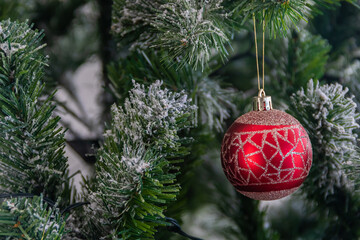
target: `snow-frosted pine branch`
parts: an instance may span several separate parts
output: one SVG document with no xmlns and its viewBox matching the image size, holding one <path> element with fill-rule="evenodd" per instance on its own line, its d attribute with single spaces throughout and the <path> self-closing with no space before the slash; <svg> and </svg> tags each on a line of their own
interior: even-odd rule
<svg viewBox="0 0 360 240">
<path fill-rule="evenodd" d="M 45 99 L 43 95 L 45 86 L 43 82 L 44 68 L 47 64 L 47 58 L 39 51 L 45 45 L 41 45 L 42 33 L 32 29 L 27 23 L 12 22 L 8 20 L 0 22 L 0 138 L 1 142 L 0 149 L 0 171 L 5 174 L 0 174 L 0 187 L 3 191 L 14 192 L 26 192 L 38 195 L 42 193 L 52 199 L 56 199 L 61 195 L 63 196 L 62 203 L 68 202 L 71 194 L 67 191 L 65 198 L 64 189 L 69 189 L 69 180 L 67 174 L 67 158 L 63 156 L 65 144 L 64 130 L 58 126 L 59 118 L 52 116 L 54 108 L 51 95 Z"/>
<path fill-rule="evenodd" d="M 108 130 L 104 135 L 107 136 L 118 132 L 120 136 L 127 139 L 134 144 L 141 143 L 146 145 L 153 144 L 161 148 L 169 146 L 174 148 L 179 138 L 176 131 L 189 127 L 190 123 L 180 124 L 178 121 L 180 117 L 189 115 L 194 112 L 195 106 L 191 106 L 191 99 L 188 98 L 184 91 L 177 93 L 170 92 L 168 89 L 162 89 L 162 81 L 157 81 L 146 88 L 142 85 L 138 84 L 133 81 L 134 87 L 129 93 L 129 98 L 125 100 L 124 107 L 117 107 L 115 104 L 112 108 L 114 122 L 112 130 Z M 125 139 L 118 139 L 119 142 Z"/>
<path fill-rule="evenodd" d="M 358 111 L 360 111 L 360 94 L 358 94 L 360 91 L 360 60 L 356 60 L 353 62 L 348 66 L 344 69 L 338 70 L 339 69 L 333 70 L 337 73 L 342 80 L 343 78 L 343 84 L 348 87 L 349 87 L 350 91 L 355 94 L 355 96 L 354 101 L 355 101 L 357 105 Z"/>
<path fill-rule="evenodd" d="M 232 100 L 234 100 L 236 91 L 232 88 L 222 88 L 219 83 L 219 81 L 210 78 L 208 77 L 202 76 L 194 81 L 196 82 L 192 83 L 196 85 L 196 89 L 192 92 L 194 96 L 195 102 L 198 107 L 198 118 L 201 124 L 208 127 L 212 130 L 215 130 L 219 132 L 223 131 L 225 120 L 229 118 L 231 111 L 234 112 L 236 111 L 236 107 Z"/>
<path fill-rule="evenodd" d="M 96 180 L 95 185 L 88 185 L 90 191 L 88 197 L 92 204 L 87 210 L 93 215 L 90 222 L 90 228 L 96 228 L 98 233 L 97 237 L 117 237 L 121 235 L 125 239 L 133 239 L 140 234 L 144 234 L 150 237 L 154 234 L 159 223 L 154 225 L 147 222 L 143 218 L 153 218 L 157 221 L 163 216 L 162 212 L 166 207 L 165 203 L 174 200 L 179 189 L 175 182 L 175 174 L 167 172 L 173 168 L 167 158 L 174 156 L 180 157 L 185 154 L 181 148 L 181 139 L 178 135 L 178 131 L 191 127 L 191 117 L 196 109 L 184 92 L 174 93 L 163 87 L 160 80 L 147 87 L 133 82 L 134 86 L 125 102 L 124 107 L 112 106 L 113 119 L 111 126 L 104 134 L 104 143 L 99 151 L 96 169 Z M 147 231 L 132 225 L 137 221 L 150 226 Z M 134 226 L 137 231 L 133 232 Z"/>
<path fill-rule="evenodd" d="M 349 185 L 345 172 L 345 167 L 350 164 L 351 165 L 358 162 L 360 156 L 356 144 L 357 136 L 354 130 L 359 128 L 357 121 L 359 117 L 356 104 L 353 100 L 353 96 L 347 97 L 348 89 L 337 83 L 324 85 L 320 86 L 318 82 L 310 80 L 306 89 L 302 89 L 291 97 L 292 102 L 291 111 L 301 122 L 308 131 L 313 144 L 314 158 L 313 169 L 310 173 L 310 178 L 312 182 L 320 188 L 325 197 L 329 194 L 333 192 L 334 187 L 347 186 Z"/>
<path fill-rule="evenodd" d="M 42 195 L 41 197 L 27 198 L 17 198 L 7 199 L 2 202 L 0 209 L 0 232 L 2 237 L 9 237 L 5 239 L 24 239 L 22 238 L 30 239 L 61 240 L 65 233 L 65 220 L 56 208 L 48 207 L 43 201 Z"/>
<path fill-rule="evenodd" d="M 121 71 L 125 77 L 121 78 L 109 75 L 112 82 L 112 90 L 114 94 L 121 102 L 128 95 L 126 90 L 130 76 L 134 77 L 138 81 L 148 80 L 144 84 L 150 84 L 158 79 L 162 79 L 165 85 L 171 88 L 178 89 L 182 89 L 186 92 L 188 96 L 191 96 L 194 103 L 197 107 L 196 115 L 194 120 L 207 129 L 214 130 L 221 132 L 225 124 L 225 120 L 229 118 L 231 113 L 236 111 L 235 100 L 237 93 L 235 89 L 230 87 L 224 87 L 221 80 L 216 78 L 210 77 L 208 72 L 195 70 L 187 64 L 181 69 L 177 69 L 176 66 L 169 66 L 170 61 L 163 63 L 158 54 L 154 51 L 147 53 L 140 51 L 134 53 L 125 60 L 111 66 L 112 68 L 111 73 Z M 136 64 L 136 68 L 132 67 Z"/>
<path fill-rule="evenodd" d="M 211 0 L 192 1 L 188 0 L 152 1 L 129 1 L 117 0 L 114 5 L 113 30 L 116 35 L 123 37 L 136 34 L 139 35 L 131 41 L 133 49 L 138 48 L 144 49 L 151 48 L 164 49 L 170 54 L 166 57 L 179 61 L 180 67 L 189 62 L 195 68 L 199 66 L 203 69 L 215 52 L 219 52 L 221 57 L 225 59 L 228 54 L 226 48 L 229 42 L 229 33 L 228 18 L 221 5 L 223 1 Z"/>
</svg>

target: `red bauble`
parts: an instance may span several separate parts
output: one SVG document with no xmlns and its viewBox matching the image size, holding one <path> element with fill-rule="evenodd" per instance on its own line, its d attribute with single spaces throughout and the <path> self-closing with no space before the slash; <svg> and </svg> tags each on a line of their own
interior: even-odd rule
<svg viewBox="0 0 360 240">
<path fill-rule="evenodd" d="M 272 200 L 284 197 L 294 192 L 303 183 L 309 172 L 312 161 L 312 149 L 310 140 L 305 130 L 299 122 L 290 115 L 282 111 L 276 110 L 267 110 L 263 111 L 253 111 L 241 116 L 230 126 L 223 139 L 221 153 L 221 157 L 223 169 L 229 181 L 233 184 L 237 191 L 248 197 L 259 200 Z"/>
</svg>

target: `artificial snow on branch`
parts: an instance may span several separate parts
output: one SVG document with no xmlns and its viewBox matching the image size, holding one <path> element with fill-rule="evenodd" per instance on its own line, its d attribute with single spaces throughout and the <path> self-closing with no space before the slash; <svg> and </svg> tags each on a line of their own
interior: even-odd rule
<svg viewBox="0 0 360 240">
<path fill-rule="evenodd" d="M 199 76 L 199 78 L 194 78 L 194 83 L 197 89 L 192 92 L 194 97 L 194 103 L 198 106 L 197 117 L 202 126 L 207 126 L 211 130 L 216 130 L 217 132 L 221 132 L 224 130 L 225 120 L 229 118 L 231 112 L 236 112 L 236 107 L 233 101 L 235 99 L 235 95 L 236 91 L 232 88 L 224 88 L 220 86 L 220 82 L 216 80 L 212 79 L 207 76 Z"/>
<path fill-rule="evenodd" d="M 345 167 L 349 164 L 354 168 L 359 162 L 360 156 L 358 148 L 356 144 L 357 136 L 354 130 L 359 128 L 357 121 L 360 117 L 356 110 L 357 108 L 356 104 L 353 100 L 353 96 L 347 97 L 348 89 L 339 84 L 328 84 L 320 86 L 318 81 L 310 80 L 306 89 L 302 89 L 291 97 L 292 104 L 290 110 L 309 132 L 313 146 L 314 156 L 313 169 L 310 173 L 308 182 L 305 186 L 313 184 L 319 188 L 304 187 L 310 196 L 310 191 L 314 191 L 326 198 L 328 194 L 332 194 L 335 187 L 350 187 L 346 177 Z"/>
<path fill-rule="evenodd" d="M 333 84 L 320 85 L 317 81 L 310 80 L 306 89 L 302 89 L 291 97 L 292 102 L 290 110 L 308 131 L 312 142 L 314 159 L 312 168 L 308 177 L 302 187 L 302 193 L 318 213 L 326 218 L 326 222 L 324 233 L 324 238 L 334 238 L 336 239 L 345 237 L 350 239 L 356 238 L 356 234 L 350 230 L 359 225 L 357 213 L 358 213 L 360 204 L 358 195 L 354 190 L 354 180 L 358 182 L 358 177 L 353 177 L 358 174 L 360 155 L 357 143 L 357 136 L 355 132 L 360 126 L 356 123 L 359 119 L 359 115 L 356 111 L 357 108 L 352 96 L 348 96 L 348 89 L 337 83 Z M 334 225 L 338 228 L 334 232 Z"/>
<path fill-rule="evenodd" d="M 104 133 L 104 143 L 98 154 L 98 161 L 96 165 L 96 177 L 95 184 L 88 184 L 89 192 L 88 196 L 92 204 L 87 210 L 91 219 L 88 225 L 86 236 L 96 238 L 107 238 L 136 239 L 140 238 L 153 239 L 157 227 L 167 225 L 163 213 L 168 202 L 175 200 L 180 187 L 176 182 L 177 168 L 173 165 L 173 161 L 178 162 L 180 158 L 187 154 L 186 148 L 181 146 L 185 139 L 178 137 L 178 131 L 192 127 L 191 117 L 196 109 L 191 103 L 184 92 L 174 93 L 162 87 L 162 82 L 158 81 L 147 87 L 133 82 L 134 88 L 130 91 L 129 96 L 125 101 L 124 107 L 112 106 L 112 113 L 113 117 L 111 127 Z"/>
<path fill-rule="evenodd" d="M 267 30 L 274 36 L 278 34 L 282 35 L 286 35 L 291 24 L 296 26 L 301 20 L 307 20 L 317 14 L 321 13 L 321 8 L 332 7 L 332 5 L 339 5 L 342 0 L 265 0 L 235 0 L 237 1 L 225 0 L 223 6 L 229 10 L 229 14 L 233 19 L 238 18 L 242 18 L 243 23 L 255 15 L 258 20 L 265 21 Z M 348 3 L 357 2 L 354 0 L 347 0 Z"/>
<path fill-rule="evenodd" d="M 117 64 L 112 64 L 109 68 L 109 75 L 113 94 L 122 102 L 124 97 L 128 95 L 124 92 L 129 88 L 128 84 L 130 76 L 145 84 L 150 84 L 158 79 L 162 79 L 167 87 L 173 89 L 183 89 L 192 99 L 197 108 L 196 114 L 193 120 L 205 127 L 207 130 L 220 132 L 224 130 L 225 120 L 229 118 L 231 112 L 235 112 L 236 107 L 234 101 L 236 94 L 236 90 L 232 88 L 222 86 L 220 79 L 210 77 L 207 71 L 194 70 L 190 65 L 186 64 L 183 68 L 179 69 L 175 66 L 170 66 L 162 61 L 157 53 L 153 51 L 145 52 L 139 51 L 132 54 L 125 59 Z M 120 76 L 117 74 L 121 72 Z"/>
<path fill-rule="evenodd" d="M 31 239 L 54 240 L 61 240 L 65 233 L 65 220 L 61 215 L 56 207 L 50 207 L 43 201 L 43 197 L 23 198 L 13 198 L 4 200 L 1 204 L 0 209 L 0 237 L 8 239 Z"/>
<path fill-rule="evenodd" d="M 218 53 L 222 60 L 226 60 L 228 53 L 227 48 L 230 44 L 231 35 L 249 19 L 255 15 L 257 19 L 266 22 L 266 28 L 274 37 L 278 34 L 286 35 L 290 26 L 298 24 L 300 20 L 306 20 L 320 12 L 322 7 L 329 7 L 329 3 L 334 4 L 339 4 L 341 0 L 325 0 L 305 1 L 301 0 L 283 1 L 243 0 L 239 1 L 219 0 L 202 0 L 198 1 L 182 0 L 175 0 L 165 1 L 161 0 L 151 1 L 140 0 L 134 1 L 116 0 L 114 3 L 112 28 L 115 35 L 124 43 L 130 43 L 133 50 L 137 48 L 144 49 L 152 48 L 165 50 L 167 54 L 161 58 L 173 60 L 179 69 L 187 63 L 196 68 L 200 66 L 202 70 L 206 67 L 212 56 Z"/>
<path fill-rule="evenodd" d="M 64 130 L 58 126 L 59 118 L 51 116 L 55 107 L 52 101 L 53 95 L 48 96 L 45 100 L 43 96 L 44 84 L 42 80 L 44 73 L 44 67 L 47 63 L 47 58 L 39 51 L 45 45 L 41 45 L 42 32 L 35 31 L 26 23 L 13 22 L 7 20 L 0 22 L 0 137 L 1 141 L 0 148 L 0 171 L 4 174 L 0 175 L 0 187 L 2 191 L 32 193 L 38 195 L 42 193 L 47 197 L 55 199 L 62 195 L 62 204 L 69 200 L 69 184 L 67 159 L 64 155 L 65 142 L 64 137 Z"/>
<path fill-rule="evenodd" d="M 178 62 L 177 67 L 179 68 L 183 67 L 185 63 L 189 63 L 195 68 L 199 67 L 203 70 L 213 54 L 217 51 L 224 61 L 228 54 L 226 47 L 229 43 L 230 34 L 229 29 L 229 20 L 222 6 L 222 1 L 210 0 L 191 1 L 189 0 L 174 0 L 166 1 L 158 0 L 149 2 L 144 0 L 136 1 L 130 1 L 118 0 L 114 2 L 113 23 L 113 32 L 118 36 L 131 38 L 128 35 L 134 35 L 138 37 L 130 39 L 133 49 L 138 47 L 142 49 L 152 48 L 161 49 L 165 49 L 168 53 L 165 57 Z"/>
<path fill-rule="evenodd" d="M 353 62 L 348 66 L 344 69 L 341 69 L 341 71 L 336 71 L 336 74 L 339 74 L 341 79 L 343 79 L 343 84 L 349 88 L 351 92 L 355 94 L 354 102 L 355 101 L 356 102 L 358 111 L 360 111 L 360 94 L 356 94 L 360 92 L 360 60 L 356 60 Z"/>
</svg>

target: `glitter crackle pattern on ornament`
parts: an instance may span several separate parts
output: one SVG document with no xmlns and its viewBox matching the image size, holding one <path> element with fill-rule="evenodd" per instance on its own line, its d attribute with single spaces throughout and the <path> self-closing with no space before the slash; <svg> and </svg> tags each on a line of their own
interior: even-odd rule
<svg viewBox="0 0 360 240">
<path fill-rule="evenodd" d="M 222 163 L 225 174 L 238 191 L 242 192 L 266 192 L 281 191 L 288 189 L 294 191 L 300 186 L 308 174 L 311 166 L 311 160 L 307 161 L 312 154 L 311 143 L 305 130 L 300 124 L 292 125 L 279 125 L 275 126 L 263 125 L 242 124 L 235 122 L 228 132 L 224 136 L 222 152 Z"/>
</svg>

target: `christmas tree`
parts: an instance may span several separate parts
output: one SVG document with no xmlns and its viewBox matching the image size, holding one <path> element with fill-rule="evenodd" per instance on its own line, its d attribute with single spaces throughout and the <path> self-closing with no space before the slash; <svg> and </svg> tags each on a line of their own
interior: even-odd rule
<svg viewBox="0 0 360 240">
<path fill-rule="evenodd" d="M 360 239 L 360 196 L 358 192 L 360 157 L 358 145 L 360 91 L 360 6 L 357 0 L 272 1 L 268 0 L 170 0 L 166 1 L 122 0 L 2 0 L 0 4 L 0 186 L 0 239 L 211 239 Z M 272 96 L 273 107 L 291 114 L 303 127 L 312 146 L 312 166 L 300 188 L 291 195 L 278 201 L 253 200 L 237 192 L 223 172 L 221 146 L 225 132 L 237 118 L 251 110 L 253 97 L 258 95 L 258 90 L 266 90 L 267 96 Z M 74 170 L 74 159 L 67 152 L 75 150 L 92 173 Z M 91 79 L 79 80 L 77 73 L 95 70 L 101 83 L 90 83 Z M 91 114 L 88 105 L 95 99 L 98 106 L 97 115 Z M 90 94 L 84 95 L 82 89 L 91 86 Z M 281 178 L 294 177 L 295 170 Z M 270 119 L 282 125 L 284 119 Z M 81 184 L 73 183 L 82 176 Z M 278 138 L 286 139 L 290 132 Z M 292 151 L 300 155 L 295 145 Z"/>
</svg>

